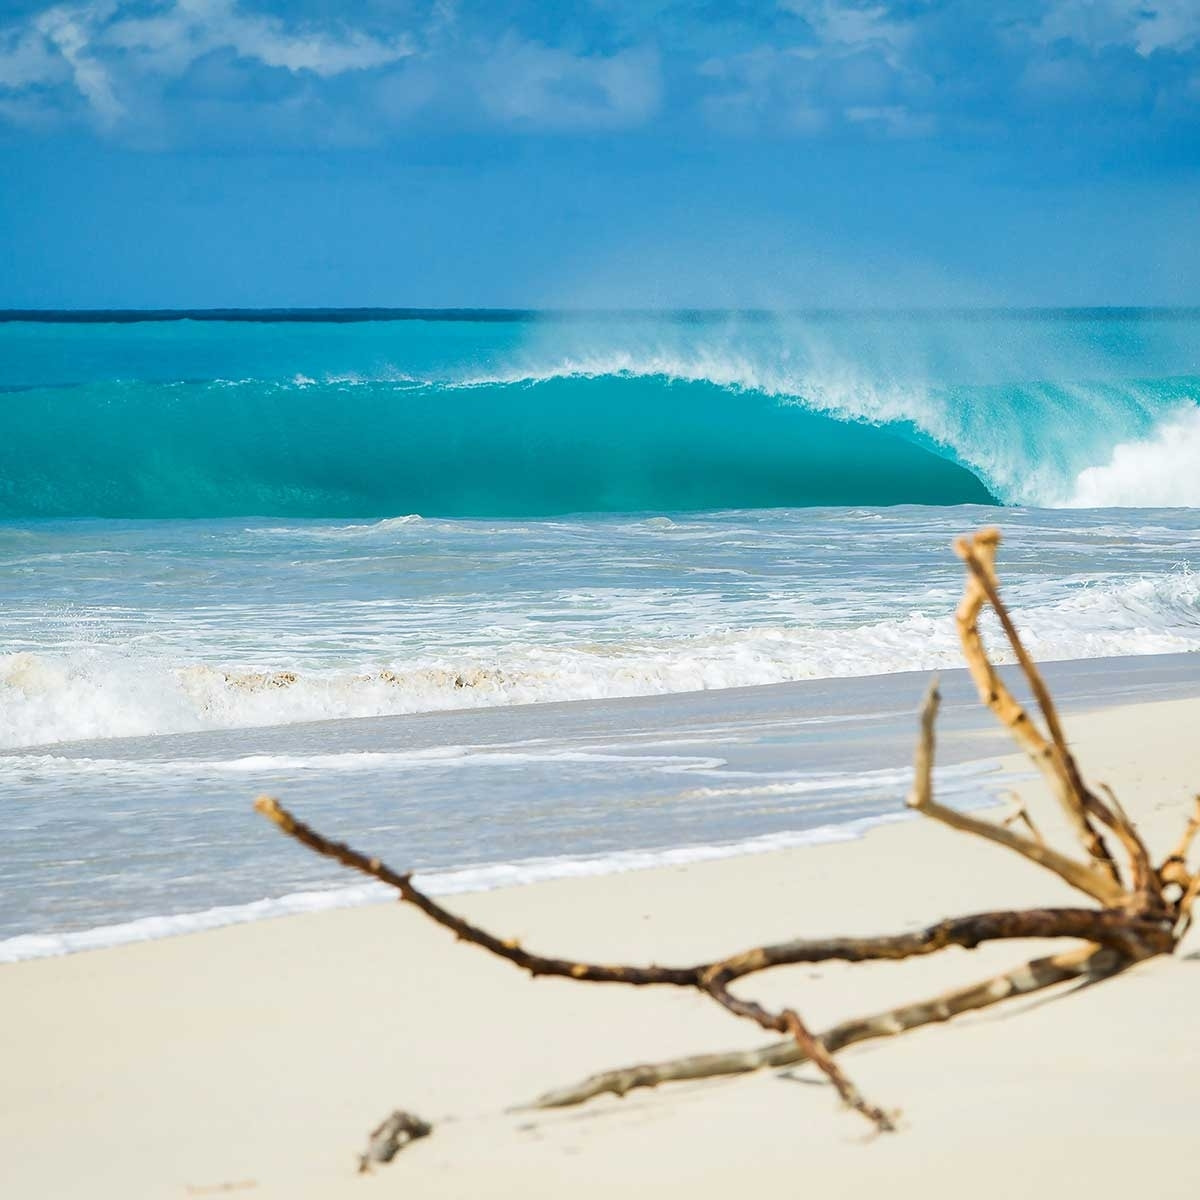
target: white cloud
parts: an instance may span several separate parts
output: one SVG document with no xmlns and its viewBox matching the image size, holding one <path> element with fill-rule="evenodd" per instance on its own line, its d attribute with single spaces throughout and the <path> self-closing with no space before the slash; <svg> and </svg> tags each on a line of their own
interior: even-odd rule
<svg viewBox="0 0 1200 1200">
<path fill-rule="evenodd" d="M 632 48 L 609 55 L 580 55 L 534 42 L 509 40 L 494 48 L 484 60 L 478 86 L 484 109 L 493 117 L 503 122 L 549 129 L 614 128 L 639 124 L 656 113 L 662 96 L 658 55 L 650 49 Z"/>
<path fill-rule="evenodd" d="M 1115 46 L 1128 46 L 1144 58 L 1159 50 L 1185 52 L 1200 43 L 1200 4 L 1195 0 L 1059 0 L 1049 6 L 1045 15 L 1032 31 L 1035 40 L 1045 43 L 1068 40 L 1095 50 Z"/>
<path fill-rule="evenodd" d="M 912 28 L 910 24 L 893 16 L 885 5 L 865 5 L 845 3 L 841 0 L 781 0 L 780 7 L 804 19 L 812 29 L 822 47 L 846 50 L 877 49 L 893 65 L 899 64 L 912 39 Z"/>
<path fill-rule="evenodd" d="M 415 36 L 398 30 L 367 31 L 340 23 L 307 23 L 252 8 L 253 0 L 78 0 L 49 8 L 0 34 L 0 97 L 43 108 L 47 116 L 78 105 L 68 98 L 77 94 L 98 126 L 165 144 L 172 115 L 163 84 L 192 73 L 186 100 L 177 101 L 176 114 L 202 121 L 238 102 L 256 106 L 261 124 L 288 117 L 288 101 L 276 90 L 269 100 L 230 101 L 240 76 L 233 63 L 256 63 L 304 77 L 288 94 L 303 112 L 293 122 L 302 125 L 329 94 L 320 84 L 335 77 L 407 63 L 404 69 L 384 72 L 368 91 L 381 117 L 400 122 L 437 103 L 471 123 L 481 112 L 487 121 L 528 130 L 617 130 L 640 124 L 659 111 L 663 87 L 657 50 L 630 44 L 613 51 L 589 53 L 545 44 L 514 33 L 490 43 L 462 28 L 455 0 L 434 0 Z M 366 128 L 371 117 L 347 109 L 346 119 Z M 323 126 L 339 105 L 324 108 Z"/>
<path fill-rule="evenodd" d="M 73 8 L 64 6 L 52 8 L 34 18 L 34 28 L 41 35 L 45 45 L 54 48 L 69 67 L 75 87 L 104 123 L 111 124 L 123 114 L 124 108 L 114 93 L 112 82 L 104 66 L 89 53 L 94 21 L 106 19 L 113 10 L 113 5 L 106 3 Z"/>
<path fill-rule="evenodd" d="M 354 29 L 340 35 L 312 27 L 291 27 L 278 17 L 241 11 L 236 0 L 175 0 L 156 15 L 144 18 L 126 18 L 113 22 L 102 34 L 104 44 L 132 53 L 144 65 L 169 74 L 179 73 L 198 57 L 217 49 L 231 49 L 236 55 L 295 72 L 308 71 L 323 77 L 387 65 L 413 53 L 412 41 L 405 35 L 390 39 L 375 38 Z"/>
<path fill-rule="evenodd" d="M 851 123 L 876 127 L 895 137 L 923 137 L 931 135 L 936 130 L 936 121 L 931 114 L 913 112 L 903 105 L 883 105 L 879 106 L 850 106 L 845 111 L 845 117 Z"/>
<path fill-rule="evenodd" d="M 765 126 L 807 136 L 819 135 L 841 124 L 858 126 L 877 134 L 905 138 L 927 136 L 935 131 L 934 117 L 918 111 L 928 91 L 927 83 L 913 59 L 914 27 L 911 21 L 893 16 L 882 3 L 848 3 L 843 0 L 780 0 L 779 7 L 805 20 L 812 37 L 797 44 L 761 45 L 751 51 L 707 60 L 699 68 L 701 76 L 713 81 L 713 89 L 702 101 L 709 120 L 720 129 L 748 133 Z"/>
<path fill-rule="evenodd" d="M 13 90 L 64 80 L 70 76 L 69 65 L 60 53 L 36 27 L 26 26 L 0 34 L 0 87 Z"/>
<path fill-rule="evenodd" d="M 113 125 L 124 113 L 119 83 L 124 76 L 177 78 L 203 55 L 226 49 L 236 56 L 295 73 L 308 72 L 323 78 L 389 65 L 413 53 L 413 44 L 406 34 L 384 39 L 353 29 L 335 31 L 317 26 L 289 24 L 279 17 L 246 11 L 234 0 L 154 0 L 147 16 L 145 4 L 136 11 L 114 0 L 94 0 L 90 3 L 55 5 L 0 35 L 0 87 L 13 91 L 69 80 L 102 124 Z"/>
</svg>

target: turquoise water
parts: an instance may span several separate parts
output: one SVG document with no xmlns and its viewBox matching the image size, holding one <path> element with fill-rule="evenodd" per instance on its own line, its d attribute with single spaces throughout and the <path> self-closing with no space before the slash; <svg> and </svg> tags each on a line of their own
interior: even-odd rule
<svg viewBox="0 0 1200 1200">
<path fill-rule="evenodd" d="M 1197 502 L 1192 456 L 1200 450 L 1200 316 L 1192 312 L 1086 313 L 780 317 L 737 315 L 366 321 L 357 323 L 180 321 L 115 324 L 0 323 L 0 515 L 14 517 L 426 516 L 489 517 L 788 506 L 987 503 L 1163 506 Z"/>
<path fill-rule="evenodd" d="M 1176 655 L 1175 686 L 1200 676 L 1200 316 L 1193 313 L 1087 313 L 884 316 L 711 315 L 322 322 L 195 321 L 73 324 L 0 321 L 0 833 L 7 847 L 0 915 L 0 960 L 347 900 L 339 874 L 284 852 L 249 812 L 251 794 L 266 788 L 297 799 L 312 819 L 421 867 L 481 885 L 805 838 L 892 813 L 903 803 L 909 712 L 920 687 L 901 672 L 951 669 L 960 662 L 951 615 L 962 583 L 950 539 L 985 522 L 1004 526 L 1004 587 L 1033 653 L 1044 661 Z M 826 712 L 853 686 L 861 722 L 892 721 L 888 755 L 862 756 L 863 726 L 846 742 Z M 757 708 L 730 690 L 768 684 L 815 688 Z M 631 724 L 621 698 L 704 692 L 646 709 Z M 988 790 L 973 767 L 959 779 L 967 800 Z"/>
</svg>

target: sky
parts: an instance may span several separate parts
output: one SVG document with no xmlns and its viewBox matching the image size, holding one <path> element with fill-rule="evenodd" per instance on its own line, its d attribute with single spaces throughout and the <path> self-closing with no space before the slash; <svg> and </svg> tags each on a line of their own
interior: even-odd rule
<svg viewBox="0 0 1200 1200">
<path fill-rule="evenodd" d="M 1200 303 L 1200 0 L 695 0 L 83 0 L 0 0 L 0 307 L 417 306 L 574 307 L 882 307 Z"/>
</svg>

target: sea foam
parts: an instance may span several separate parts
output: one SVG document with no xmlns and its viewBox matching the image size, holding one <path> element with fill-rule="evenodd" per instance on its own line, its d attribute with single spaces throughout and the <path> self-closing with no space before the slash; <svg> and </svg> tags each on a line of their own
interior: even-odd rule
<svg viewBox="0 0 1200 1200">
<path fill-rule="evenodd" d="M 0 656 L 0 749 L 87 739 L 136 736 L 508 705 L 642 696 L 958 666 L 961 659 L 947 604 L 835 628 L 798 620 L 794 626 L 769 623 L 708 633 L 608 642 L 527 643 L 507 639 L 479 654 L 464 650 L 447 657 L 350 670 L 315 667 L 273 671 L 183 663 L 115 647 L 92 646 L 65 653 L 28 651 Z M 1183 652 L 1200 649 L 1200 576 L 1183 565 L 1168 573 L 1077 585 L 1039 603 L 1021 605 L 1017 615 L 1031 653 L 1043 660 Z M 659 597 L 650 594 L 644 601 L 650 620 Z M 779 597 L 780 616 L 789 602 Z"/>
<path fill-rule="evenodd" d="M 1113 448 L 1109 462 L 1082 469 L 1077 479 L 1069 505 L 1082 508 L 1123 507 L 1200 507 L 1200 407 L 1179 410 L 1156 426 L 1148 438 L 1118 444 Z"/>
<path fill-rule="evenodd" d="M 763 854 L 798 847 L 856 840 L 872 828 L 909 818 L 908 812 L 894 812 L 801 831 L 772 834 L 729 843 L 688 845 L 652 850 L 631 850 L 600 855 L 535 859 L 462 868 L 419 876 L 418 882 L 430 895 L 443 896 L 552 881 L 694 864 L 745 855 Z M 201 932 L 273 918 L 393 901 L 395 892 L 380 883 L 299 892 L 238 905 L 225 905 L 195 912 L 151 916 L 117 924 L 58 933 L 24 934 L 0 940 L 0 964 L 57 956 Z"/>
</svg>

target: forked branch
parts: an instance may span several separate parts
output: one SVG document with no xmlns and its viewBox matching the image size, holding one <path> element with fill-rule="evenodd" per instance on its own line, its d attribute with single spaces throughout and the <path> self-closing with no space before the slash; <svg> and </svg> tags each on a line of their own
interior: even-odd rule
<svg viewBox="0 0 1200 1200">
<path fill-rule="evenodd" d="M 964 656 L 981 698 L 1021 746 L 1044 777 L 1090 858 L 1119 885 L 1120 881 L 1109 850 L 1091 822 L 1088 808 L 1095 809 L 1099 803 L 1085 788 L 1065 740 L 1056 709 L 1040 673 L 1026 649 L 998 592 L 995 570 L 995 554 L 1001 538 L 998 530 L 988 528 L 970 537 L 960 537 L 954 547 L 968 568 L 967 584 L 956 617 Z M 984 607 L 990 602 L 1046 721 L 1050 739 L 1045 738 L 1005 684 L 985 651 L 978 621 Z"/>
<path fill-rule="evenodd" d="M 998 843 L 1057 875 L 1071 886 L 1102 903 L 1111 905 L 1120 904 L 1124 891 L 1108 872 L 1088 863 L 1079 862 L 1057 851 L 1041 840 L 1035 840 L 1018 833 L 1004 824 L 996 824 L 939 804 L 933 798 L 932 772 L 935 743 L 935 722 L 940 703 L 940 694 L 935 680 L 928 690 L 921 710 L 919 735 L 914 760 L 914 782 L 907 801 L 909 807 L 955 829 Z"/>
<path fill-rule="evenodd" d="M 1131 961 L 1115 951 L 1090 946 L 1036 960 L 964 988 L 946 992 L 930 999 L 890 1009 L 870 1016 L 843 1021 L 816 1036 L 830 1055 L 859 1042 L 892 1036 L 1074 981 L 1097 981 L 1125 969 Z M 655 1087 L 662 1083 L 744 1074 L 763 1069 L 799 1065 L 809 1058 L 794 1039 L 773 1042 L 756 1049 L 690 1056 L 654 1063 L 646 1063 L 599 1073 L 571 1086 L 547 1092 L 525 1107 L 539 1109 L 572 1106 L 605 1093 L 620 1097 L 635 1089 Z"/>
</svg>

